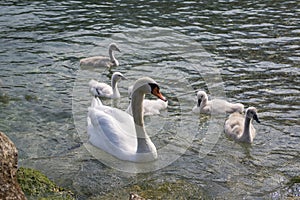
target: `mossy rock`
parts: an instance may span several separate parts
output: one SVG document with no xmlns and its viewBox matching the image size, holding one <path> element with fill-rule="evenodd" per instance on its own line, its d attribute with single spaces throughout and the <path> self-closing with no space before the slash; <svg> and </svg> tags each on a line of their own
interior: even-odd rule
<svg viewBox="0 0 300 200">
<path fill-rule="evenodd" d="M 28 168 L 24 168 L 22 167 L 18 169 L 17 175 L 17 179 L 23 191 L 28 199 L 34 199 L 45 200 L 49 199 L 60 200 L 66 199 L 69 200 L 75 199 L 73 194 L 69 191 L 67 191 L 64 189 L 56 185 L 43 174 L 40 172 L 36 170 Z"/>
</svg>

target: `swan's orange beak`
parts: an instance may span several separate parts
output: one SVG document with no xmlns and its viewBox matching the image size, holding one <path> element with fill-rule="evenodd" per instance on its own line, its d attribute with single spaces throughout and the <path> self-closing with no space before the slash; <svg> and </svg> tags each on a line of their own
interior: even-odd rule
<svg viewBox="0 0 300 200">
<path fill-rule="evenodd" d="M 159 98 L 160 99 L 164 101 L 168 101 L 167 100 L 160 92 L 158 87 L 156 87 L 152 90 L 152 94 Z"/>
</svg>

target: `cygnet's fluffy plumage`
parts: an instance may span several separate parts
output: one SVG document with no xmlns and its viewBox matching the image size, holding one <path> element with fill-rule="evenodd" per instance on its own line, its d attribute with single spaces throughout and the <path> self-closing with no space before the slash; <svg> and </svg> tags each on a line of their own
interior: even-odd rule
<svg viewBox="0 0 300 200">
<path fill-rule="evenodd" d="M 209 101 L 208 98 L 207 94 L 203 91 L 199 91 L 197 92 L 197 96 L 198 102 L 197 100 L 197 105 L 194 106 L 192 110 L 195 113 L 204 113 L 209 114 L 214 113 L 212 114 L 229 113 L 238 112 L 242 113 L 244 109 L 244 105 L 240 103 L 231 103 L 221 99 L 214 99 Z"/>
<path fill-rule="evenodd" d="M 143 111 L 145 116 L 155 115 L 159 115 L 161 110 L 162 110 L 166 109 L 168 105 L 168 101 L 166 101 L 166 102 L 159 99 L 153 100 L 148 99 L 144 99 L 143 104 Z M 126 110 L 126 112 L 132 115 L 131 102 Z"/>
<path fill-rule="evenodd" d="M 117 51 L 120 52 L 120 50 L 116 44 L 115 43 L 111 43 L 109 46 L 109 57 L 101 56 L 97 56 L 85 58 L 80 60 L 80 66 L 86 68 L 90 67 L 97 68 L 105 67 L 109 69 L 111 69 L 111 67 L 118 66 L 119 66 L 119 62 L 118 61 L 115 57 L 113 51 Z"/>
<path fill-rule="evenodd" d="M 245 115 L 243 115 L 237 112 L 231 114 L 226 121 L 224 126 L 225 134 L 234 140 L 238 142 L 252 143 L 254 138 L 256 134 L 256 130 L 252 124 L 253 118 L 256 122 L 260 123 L 259 119 L 257 115 L 257 109 L 254 107 L 250 107 L 246 110 Z"/>
<path fill-rule="evenodd" d="M 151 100 L 149 99 L 144 99 L 143 104 L 143 111 L 145 116 L 156 115 L 160 114 L 160 111 L 166 109 L 168 105 L 168 101 L 163 101 L 160 99 Z M 127 109 L 126 108 L 126 112 L 132 115 L 131 102 L 130 103 Z M 132 98 L 131 97 L 133 86 L 130 86 L 128 89 L 128 94 L 130 98 Z"/>
<path fill-rule="evenodd" d="M 90 81 L 89 84 L 91 94 L 96 97 L 116 98 L 120 98 L 120 93 L 118 89 L 118 82 L 121 80 L 125 79 L 124 75 L 122 73 L 118 72 L 114 72 L 112 76 L 111 82 L 111 86 L 105 83 L 100 82 L 93 80 Z"/>
</svg>

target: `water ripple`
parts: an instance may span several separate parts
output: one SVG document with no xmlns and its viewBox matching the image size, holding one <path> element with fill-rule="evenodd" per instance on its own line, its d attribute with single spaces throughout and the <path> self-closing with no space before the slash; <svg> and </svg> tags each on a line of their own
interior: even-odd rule
<svg viewBox="0 0 300 200">
<path fill-rule="evenodd" d="M 300 195 L 296 185 L 286 192 L 288 180 L 297 175 L 299 168 L 299 142 L 300 82 L 299 75 L 300 39 L 299 34 L 300 15 L 297 1 L 223 1 L 203 2 L 178 0 L 174 1 L 134 1 L 130 0 L 107 2 L 83 1 L 50 1 L 46 2 L 36 1 L 25 2 L 15 1 L 4 1 L 0 2 L 1 81 L 0 108 L 1 130 L 7 133 L 17 145 L 20 152 L 21 164 L 39 168 L 55 179 L 83 194 L 82 199 L 106 191 L 111 191 L 115 176 L 122 183 L 117 187 L 122 187 L 133 181 L 138 184 L 148 179 L 163 181 L 170 179 L 185 179 L 205 189 L 213 198 L 274 198 Z M 169 131 L 163 135 L 155 136 L 155 142 L 162 146 L 174 137 L 174 130 L 171 121 L 181 116 L 190 117 L 189 128 L 185 129 L 196 134 L 194 141 L 183 156 L 169 166 L 152 174 L 145 174 L 134 178 L 121 175 L 92 159 L 88 153 L 76 146 L 81 146 L 82 142 L 73 123 L 72 102 L 74 81 L 78 81 L 79 59 L 87 56 L 107 54 L 107 45 L 112 41 L 117 42 L 123 51 L 118 56 L 121 64 L 117 69 L 128 76 L 128 82 L 119 87 L 123 96 L 127 95 L 127 88 L 137 77 L 150 75 L 158 80 L 170 102 L 167 119 L 171 122 L 165 125 Z M 206 67 L 213 66 L 220 70 L 228 100 L 244 103 L 246 107 L 257 106 L 262 124 L 255 124 L 258 134 L 253 145 L 249 146 L 236 144 L 221 134 L 216 146 L 203 160 L 198 157 L 199 150 L 204 144 L 203 138 L 209 126 L 210 116 L 195 116 L 188 113 L 195 102 L 194 91 L 201 89 L 208 90 L 208 86 L 205 80 L 208 71 L 197 71 L 196 66 Z M 86 87 L 83 82 L 81 89 L 83 101 L 79 102 L 82 109 L 77 111 L 84 121 L 89 102 Z M 88 79 L 92 77 L 109 83 L 111 74 L 93 72 L 83 77 Z M 121 107 L 126 107 L 129 102 L 125 99 L 119 103 Z M 185 85 L 190 90 L 185 90 L 177 85 L 186 81 Z M 182 106 L 176 95 L 190 105 Z M 49 166 L 49 170 L 41 167 L 45 161 Z M 86 185 L 94 185 L 98 187 L 87 189 Z M 78 128 L 84 132 L 85 126 Z M 149 130 L 155 131 L 156 125 Z M 190 130 L 196 124 L 196 130 Z M 191 47 L 186 51 L 185 46 Z"/>
</svg>

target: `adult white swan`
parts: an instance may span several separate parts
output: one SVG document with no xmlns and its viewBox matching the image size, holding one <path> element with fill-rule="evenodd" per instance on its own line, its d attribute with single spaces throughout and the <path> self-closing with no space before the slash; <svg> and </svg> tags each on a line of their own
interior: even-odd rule
<svg viewBox="0 0 300 200">
<path fill-rule="evenodd" d="M 148 99 L 144 99 L 143 104 L 143 108 L 144 114 L 145 116 L 156 115 L 160 114 L 160 110 L 162 110 L 166 109 L 168 105 L 168 101 L 164 101 L 160 99 L 154 99 L 156 100 Z M 126 108 L 126 112 L 132 115 L 132 110 L 131 101 L 127 109 Z M 133 86 L 130 86 L 128 89 L 128 94 L 130 98 L 131 98 Z"/>
<path fill-rule="evenodd" d="M 253 119 L 259 123 L 261 123 L 260 122 L 257 115 L 257 109 L 254 107 L 249 107 L 246 111 L 244 116 L 241 114 L 236 112 L 231 114 L 227 120 L 226 120 L 224 128 L 225 130 L 225 134 L 230 137 L 234 140 L 240 142 L 252 143 L 254 138 L 256 134 L 256 130 L 252 124 L 252 119 Z"/>
<path fill-rule="evenodd" d="M 88 110 L 88 125 L 87 130 L 89 137 L 89 141 L 95 146 L 120 159 L 135 162 L 146 162 L 155 160 L 157 157 L 157 151 L 155 146 L 147 134 L 145 130 L 143 116 L 143 101 L 145 94 L 150 93 L 165 101 L 166 101 L 165 97 L 160 93 L 158 84 L 152 79 L 148 77 L 144 77 L 137 80 L 134 85 L 132 96 L 132 108 L 133 116 L 121 110 L 111 107 L 103 105 L 98 98 L 94 98 L 91 106 Z"/>
<path fill-rule="evenodd" d="M 194 106 L 192 110 L 195 113 L 208 113 L 206 114 L 215 113 L 229 113 L 238 112 L 242 113 L 244 109 L 244 105 L 240 103 L 231 103 L 221 99 L 214 99 L 210 101 L 209 102 L 207 94 L 203 91 L 199 91 L 197 92 L 197 96 L 198 102 L 197 100 L 197 105 Z"/>
<path fill-rule="evenodd" d="M 105 83 L 96 81 L 97 80 L 90 80 L 89 85 L 91 94 L 96 97 L 116 98 L 120 98 L 120 93 L 117 85 L 120 80 L 122 80 L 126 79 L 122 73 L 118 72 L 114 72 L 111 79 L 111 86 Z"/>
<path fill-rule="evenodd" d="M 109 69 L 111 69 L 111 67 L 118 66 L 119 66 L 119 62 L 118 61 L 115 57 L 113 51 L 117 51 L 120 52 L 120 50 L 116 44 L 115 43 L 111 43 L 109 46 L 109 57 L 99 56 L 90 57 L 86 58 L 80 60 L 80 66 L 85 67 L 90 67 L 97 68 L 106 67 Z"/>
</svg>

